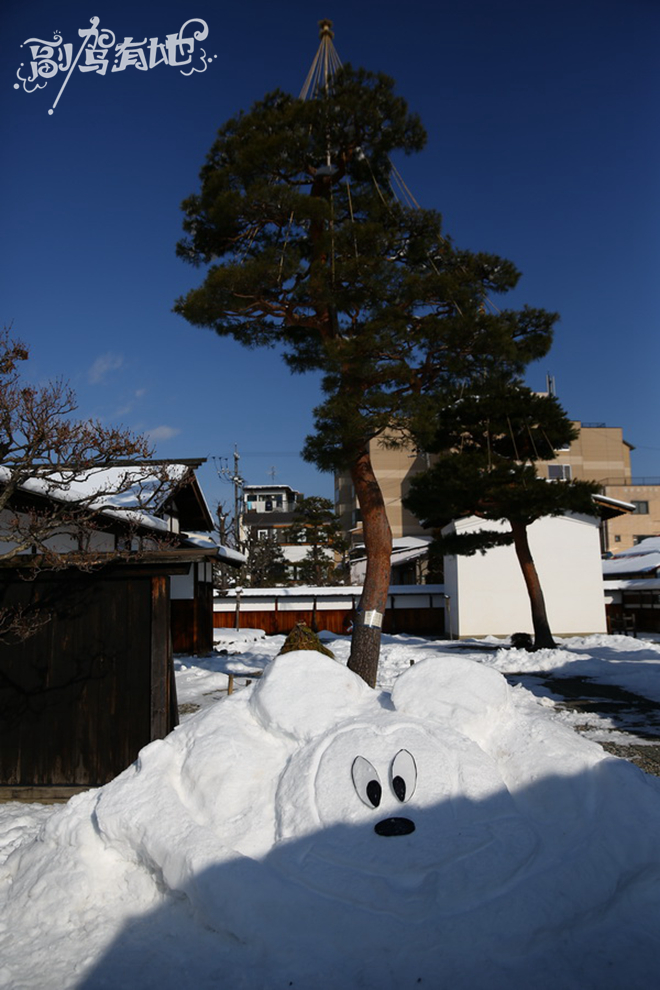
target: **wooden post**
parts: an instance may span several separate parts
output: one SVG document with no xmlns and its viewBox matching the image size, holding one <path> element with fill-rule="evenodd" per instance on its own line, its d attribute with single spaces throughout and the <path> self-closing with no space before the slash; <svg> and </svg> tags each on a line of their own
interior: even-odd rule
<svg viewBox="0 0 660 990">
<path fill-rule="evenodd" d="M 152 740 L 164 737 L 170 730 L 170 679 L 169 672 L 171 653 L 169 594 L 169 579 L 167 575 L 151 577 L 151 717 L 150 736 Z"/>
<path fill-rule="evenodd" d="M 241 589 L 236 589 L 236 602 L 235 625 L 235 629 L 238 630 L 240 629 L 240 603 Z"/>
</svg>

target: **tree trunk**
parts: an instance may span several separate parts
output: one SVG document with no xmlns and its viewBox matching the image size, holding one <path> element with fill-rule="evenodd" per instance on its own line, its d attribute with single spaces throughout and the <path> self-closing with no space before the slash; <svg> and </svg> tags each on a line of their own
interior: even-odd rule
<svg viewBox="0 0 660 990">
<path fill-rule="evenodd" d="M 535 564 L 531 554 L 528 540 L 526 524 L 510 521 L 514 539 L 514 545 L 523 575 L 530 601 L 534 634 L 534 649 L 556 648 L 549 626 L 543 594 Z"/>
<path fill-rule="evenodd" d="M 381 489 L 373 471 L 368 449 L 363 449 L 351 466 L 351 476 L 361 513 L 367 561 L 363 592 L 353 626 L 351 649 L 348 667 L 360 676 L 372 687 L 376 685 L 382 627 L 390 581 L 392 537 Z"/>
</svg>

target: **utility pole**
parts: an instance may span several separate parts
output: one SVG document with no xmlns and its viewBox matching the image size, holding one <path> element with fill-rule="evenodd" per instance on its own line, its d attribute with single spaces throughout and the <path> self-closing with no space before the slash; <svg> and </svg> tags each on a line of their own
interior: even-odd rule
<svg viewBox="0 0 660 990">
<path fill-rule="evenodd" d="M 239 464 L 240 454 L 239 456 L 237 445 L 235 445 L 234 452 L 234 472 L 231 480 L 234 486 L 234 526 L 236 546 L 237 551 L 241 549 L 241 530 L 242 508 L 242 491 L 244 480 L 240 475 Z"/>
<path fill-rule="evenodd" d="M 235 545 L 235 549 L 241 551 L 242 492 L 244 481 L 240 473 L 239 464 L 240 456 L 237 445 L 235 444 L 233 458 L 233 473 L 224 457 L 225 467 L 218 467 L 217 458 L 212 458 L 216 464 L 216 471 L 218 476 L 222 481 L 229 482 L 233 485 L 234 495 L 233 529 Z"/>
</svg>

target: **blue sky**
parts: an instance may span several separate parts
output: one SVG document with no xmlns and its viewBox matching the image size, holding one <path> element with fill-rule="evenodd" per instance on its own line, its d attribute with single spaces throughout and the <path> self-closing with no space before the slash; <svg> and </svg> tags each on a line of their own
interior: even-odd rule
<svg viewBox="0 0 660 990">
<path fill-rule="evenodd" d="M 660 132 L 658 128 L 660 5 L 656 0 L 467 0 L 448 5 L 420 0 L 413 5 L 337 0 L 320 4 L 168 0 L 158 3 L 85 0 L 8 0 L 0 13 L 4 49 L 0 105 L 3 123 L 1 324 L 9 324 L 31 346 L 30 379 L 67 378 L 78 393 L 79 413 L 151 433 L 160 457 L 230 458 L 237 444 L 245 481 L 287 483 L 309 494 L 332 495 L 333 483 L 298 457 L 319 395 L 315 377 L 292 377 L 274 351 L 248 351 L 171 313 L 174 299 L 199 281 L 200 274 L 174 256 L 181 229 L 180 201 L 196 189 L 198 172 L 217 129 L 228 117 L 278 87 L 298 94 L 318 45 L 317 20 L 333 19 L 341 60 L 389 73 L 430 134 L 426 150 L 403 163 L 404 178 L 420 204 L 442 211 L 446 230 L 460 246 L 509 256 L 524 275 L 508 302 L 546 307 L 561 314 L 552 353 L 528 373 L 529 385 L 543 389 L 547 372 L 555 377 L 559 397 L 571 418 L 621 427 L 632 445 L 634 475 L 660 477 L 659 392 Z M 27 93 L 19 80 L 30 76 L 27 38 L 51 40 L 56 29 L 75 54 L 92 16 L 120 42 L 173 35 L 191 18 L 204 19 L 209 31 L 190 76 L 169 65 L 101 73 L 74 71 L 49 116 L 66 74 L 61 72 L 42 89 Z M 210 502 L 231 497 L 210 461 L 199 475 Z"/>
</svg>

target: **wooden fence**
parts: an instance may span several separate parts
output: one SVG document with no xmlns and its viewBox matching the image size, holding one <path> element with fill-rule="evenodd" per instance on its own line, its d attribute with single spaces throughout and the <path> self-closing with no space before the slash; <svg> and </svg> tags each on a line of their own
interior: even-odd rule
<svg viewBox="0 0 660 990">
<path fill-rule="evenodd" d="M 260 628 L 268 634 L 288 633 L 297 623 L 301 622 L 316 630 L 325 630 L 338 634 L 345 633 L 352 626 L 362 589 L 354 587 L 332 589 L 248 589 L 237 595 L 233 590 L 214 600 L 213 628 Z M 409 633 L 423 635 L 443 635 L 445 630 L 444 592 L 441 586 L 394 586 L 390 592 L 383 622 L 383 631 L 389 633 Z"/>
</svg>

